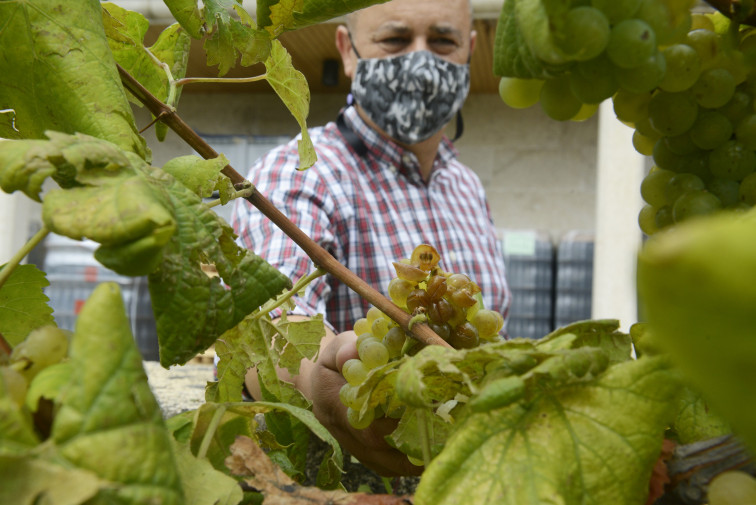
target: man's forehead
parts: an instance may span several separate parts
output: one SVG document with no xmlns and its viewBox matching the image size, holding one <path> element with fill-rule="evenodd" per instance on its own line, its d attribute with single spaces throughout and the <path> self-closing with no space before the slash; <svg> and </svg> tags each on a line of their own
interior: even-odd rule
<svg viewBox="0 0 756 505">
<path fill-rule="evenodd" d="M 392 0 L 386 3 L 376 4 L 351 14 L 351 24 L 361 24 L 359 28 L 407 30 L 421 25 L 431 27 L 438 31 L 450 31 L 463 25 L 464 19 L 469 17 L 471 10 L 469 0 L 445 0 L 442 4 L 435 0 Z"/>
</svg>

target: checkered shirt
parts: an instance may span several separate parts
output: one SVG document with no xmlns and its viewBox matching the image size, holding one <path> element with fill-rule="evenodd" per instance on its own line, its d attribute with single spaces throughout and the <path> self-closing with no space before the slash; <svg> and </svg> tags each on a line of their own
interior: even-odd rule
<svg viewBox="0 0 756 505">
<path fill-rule="evenodd" d="M 481 288 L 485 306 L 497 310 L 507 317 L 511 296 L 505 280 L 503 255 L 494 228 L 482 185 L 476 174 L 457 160 L 457 153 L 450 141 L 444 137 L 428 183 L 422 181 L 416 156 L 371 130 L 351 106 L 343 111 L 345 122 L 363 141 L 369 152 L 362 157 L 346 143 L 335 122 L 309 130 L 319 159 L 309 170 L 297 171 L 299 161 L 296 139 L 267 153 L 250 170 L 248 177 L 258 190 L 310 237 L 375 289 L 385 294 L 390 280 L 396 276 L 392 262 L 409 257 L 416 246 L 422 243 L 432 244 L 441 255 L 440 267 L 447 271 L 468 274 Z M 231 221 L 241 245 L 252 250 L 295 281 L 315 269 L 312 261 L 292 240 L 245 200 L 237 199 Z M 365 316 L 370 304 L 333 276 L 323 276 L 311 283 L 296 301 L 300 314 L 322 314 L 336 332 L 350 330 L 357 319 Z"/>
</svg>

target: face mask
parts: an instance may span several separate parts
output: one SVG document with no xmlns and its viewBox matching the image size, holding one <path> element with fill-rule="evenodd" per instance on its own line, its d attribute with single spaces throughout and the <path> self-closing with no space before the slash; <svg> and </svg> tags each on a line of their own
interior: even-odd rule
<svg viewBox="0 0 756 505">
<path fill-rule="evenodd" d="M 370 119 L 391 137 L 404 144 L 414 144 L 429 138 L 443 128 L 461 108 L 468 93 L 470 84 L 469 65 L 452 63 L 424 50 L 389 58 L 358 59 L 351 88 L 352 95 Z"/>
</svg>

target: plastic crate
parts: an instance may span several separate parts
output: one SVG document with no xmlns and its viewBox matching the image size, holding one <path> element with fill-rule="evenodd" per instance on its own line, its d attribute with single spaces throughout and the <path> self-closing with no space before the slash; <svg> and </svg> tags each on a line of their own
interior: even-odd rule
<svg viewBox="0 0 756 505">
<path fill-rule="evenodd" d="M 557 247 L 556 270 L 554 323 L 556 328 L 581 320 L 590 319 L 592 303 L 593 266 L 594 248 L 594 238 L 592 233 L 583 231 L 573 231 L 566 233 Z"/>
<path fill-rule="evenodd" d="M 554 247 L 548 234 L 535 230 L 506 230 L 500 230 L 500 239 L 503 251 L 508 285 L 512 294 L 512 304 L 510 308 L 507 332 L 511 337 L 538 338 L 542 337 L 551 331 L 553 323 Z"/>
<path fill-rule="evenodd" d="M 49 235 L 45 242 L 46 250 L 44 266 L 50 285 L 45 288 L 45 293 L 49 298 L 55 320 L 58 326 L 64 329 L 74 330 L 76 319 L 84 304 L 98 284 L 109 281 L 118 283 L 121 289 L 124 304 L 134 337 L 143 359 L 153 361 L 159 359 L 156 328 L 145 277 L 129 277 L 119 275 L 104 267 L 94 259 L 93 252 L 99 245 L 91 241 L 77 241 L 57 235 Z"/>
</svg>

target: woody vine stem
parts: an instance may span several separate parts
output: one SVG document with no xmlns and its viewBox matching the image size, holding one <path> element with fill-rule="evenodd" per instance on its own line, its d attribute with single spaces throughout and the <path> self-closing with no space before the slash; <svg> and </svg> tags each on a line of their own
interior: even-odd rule
<svg viewBox="0 0 756 505">
<path fill-rule="evenodd" d="M 255 188 L 251 186 L 251 193 L 244 198 L 259 210 L 305 251 L 318 268 L 327 272 L 335 277 L 402 326 L 407 333 L 424 344 L 452 347 L 441 338 L 426 324 L 415 324 L 410 327 L 411 316 L 340 263 L 327 251 L 311 239 Z M 162 102 L 153 95 L 122 67 L 117 65 L 123 85 L 157 118 L 170 128 L 191 147 L 205 159 L 217 158 L 218 153 L 178 116 L 174 108 Z M 222 171 L 237 188 L 246 188 L 252 185 L 232 167 L 228 164 Z"/>
</svg>

